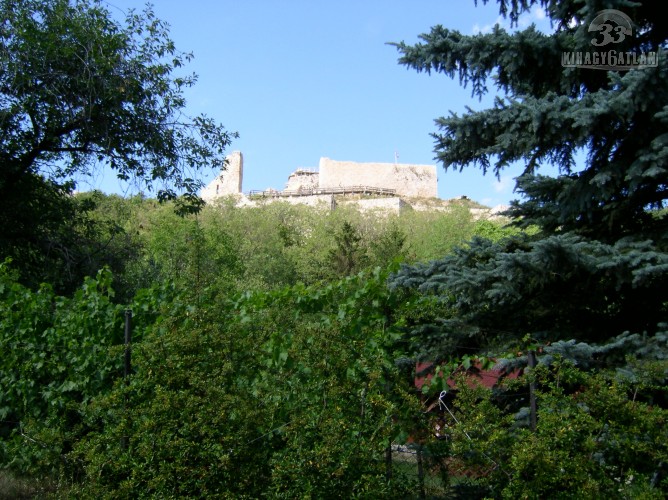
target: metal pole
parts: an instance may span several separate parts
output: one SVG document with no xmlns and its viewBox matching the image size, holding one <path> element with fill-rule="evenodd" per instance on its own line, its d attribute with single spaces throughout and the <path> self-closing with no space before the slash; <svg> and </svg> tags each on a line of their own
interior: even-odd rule
<svg viewBox="0 0 668 500">
<path fill-rule="evenodd" d="M 385 451 L 385 456 L 386 476 L 386 480 L 389 484 L 392 478 L 392 453 L 391 440 L 390 440 L 387 447 Z"/>
</svg>

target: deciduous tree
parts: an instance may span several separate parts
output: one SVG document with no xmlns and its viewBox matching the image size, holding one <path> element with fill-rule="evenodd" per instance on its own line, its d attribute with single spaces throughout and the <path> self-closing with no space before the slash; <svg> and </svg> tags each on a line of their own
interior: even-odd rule
<svg viewBox="0 0 668 500">
<path fill-rule="evenodd" d="M 156 191 L 159 199 L 181 198 L 185 211 L 199 207 L 197 172 L 204 168 L 221 169 L 224 165 L 224 150 L 234 135 L 208 116 L 187 117 L 184 91 L 196 82 L 196 75 L 178 72 L 193 56 L 177 50 L 169 36 L 167 24 L 156 18 L 150 7 L 142 12 L 129 11 L 124 23 L 118 22 L 99 0 L 30 0 L 15 2 L 3 0 L 0 5 L 0 223 L 3 228 L 0 252 L 16 256 L 24 252 L 43 252 L 70 217 L 67 196 L 75 186 L 75 181 L 102 167 L 110 168 L 119 178 Z"/>
</svg>

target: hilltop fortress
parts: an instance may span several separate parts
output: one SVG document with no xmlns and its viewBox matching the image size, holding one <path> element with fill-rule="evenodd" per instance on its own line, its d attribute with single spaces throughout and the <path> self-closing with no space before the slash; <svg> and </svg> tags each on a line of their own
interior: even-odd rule
<svg viewBox="0 0 668 500">
<path fill-rule="evenodd" d="M 235 150 L 226 159 L 226 168 L 200 192 L 202 197 L 209 204 L 232 196 L 238 206 L 254 206 L 265 203 L 280 202 L 326 207 L 330 210 L 341 204 L 353 204 L 362 210 L 378 210 L 397 212 L 407 208 L 419 210 L 447 210 L 451 200 L 439 200 L 437 189 L 437 174 L 435 165 L 423 165 L 388 163 L 362 163 L 321 158 L 318 168 L 299 168 L 290 174 L 283 190 L 270 189 L 242 192 L 243 170 L 243 154 Z M 503 206 L 491 210 L 474 204 L 469 208 L 475 218 L 493 216 Z"/>
<path fill-rule="evenodd" d="M 245 194 L 242 192 L 243 170 L 243 154 L 236 150 L 228 156 L 226 169 L 202 190 L 201 197 L 209 203 L 223 197 L 236 196 L 240 205 L 254 204 L 263 201 L 283 201 L 313 205 L 324 202 L 332 206 L 336 205 L 335 199 L 347 198 L 354 199 L 363 208 L 376 208 L 399 209 L 407 203 L 406 199 L 429 199 L 438 197 L 436 167 L 432 165 L 422 165 L 387 163 L 362 163 L 321 158 L 318 169 L 306 168 L 299 168 L 289 176 L 284 190 L 252 190 Z"/>
</svg>

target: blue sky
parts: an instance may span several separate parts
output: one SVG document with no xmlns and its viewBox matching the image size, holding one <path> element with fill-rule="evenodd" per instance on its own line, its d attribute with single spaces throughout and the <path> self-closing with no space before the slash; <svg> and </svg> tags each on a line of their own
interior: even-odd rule
<svg viewBox="0 0 668 500">
<path fill-rule="evenodd" d="M 496 3 L 475 7 L 473 0 L 361 0 L 318 1 L 294 0 L 159 0 L 153 3 L 156 15 L 171 24 L 171 36 L 178 49 L 196 56 L 185 70 L 199 74 L 199 81 L 187 94 L 189 114 L 205 113 L 240 135 L 229 150 L 241 150 L 244 156 L 244 189 L 283 188 L 289 174 L 298 167 L 317 167 L 320 157 L 363 162 L 393 162 L 396 151 L 400 163 L 437 164 L 440 197 L 445 199 L 464 195 L 490 206 L 505 204 L 514 199 L 512 178 L 520 168 L 505 172 L 500 180 L 469 167 L 464 172 L 446 171 L 434 161 L 432 132 L 436 131 L 433 119 L 471 107 L 478 110 L 489 105 L 493 95 L 481 102 L 471 97 L 470 89 L 460 88 L 459 82 L 438 74 L 421 74 L 397 64 L 398 52 L 385 42 L 417 43 L 419 35 L 438 23 L 468 35 L 488 30 L 500 20 Z M 144 1 L 108 0 L 108 9 L 120 18 L 129 8 L 143 9 Z M 129 192 L 109 175 L 94 178 L 92 186 L 114 192 Z M 535 9 L 521 24 L 537 23 L 539 27 L 550 28 L 541 11 Z M 201 178 L 207 183 L 217 172 L 206 171 Z"/>
</svg>

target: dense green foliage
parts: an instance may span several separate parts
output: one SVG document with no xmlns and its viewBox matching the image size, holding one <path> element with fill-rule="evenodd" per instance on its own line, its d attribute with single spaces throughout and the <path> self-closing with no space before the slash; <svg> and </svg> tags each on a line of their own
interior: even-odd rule
<svg viewBox="0 0 668 500">
<path fill-rule="evenodd" d="M 71 104 L 69 111 L 88 113 L 90 128 L 41 140 L 45 155 L 21 177 L 24 209 L 0 245 L 0 299 L 0 487 L 33 480 L 63 498 L 262 498 L 664 498 L 668 490 L 668 326 L 665 145 L 666 63 L 663 54 L 657 68 L 623 72 L 562 68 L 552 56 L 564 50 L 587 49 L 589 21 L 603 6 L 622 9 L 638 23 L 628 51 L 665 47 L 665 22 L 641 4 L 625 2 L 522 1 L 501 3 L 501 13 L 514 22 L 534 5 L 542 5 L 555 23 L 554 34 L 496 29 L 488 35 L 465 36 L 438 26 L 413 48 L 400 43 L 401 62 L 419 70 L 439 70 L 473 85 L 474 94 L 484 93 L 490 77 L 506 95 L 492 109 L 438 120 L 437 154 L 447 168 L 474 164 L 497 171 L 513 160 L 524 160 L 527 172 L 517 180 L 524 199 L 512 206 L 513 225 L 474 219 L 462 199 L 442 211 L 360 212 L 342 203 L 333 211 L 276 203 L 238 209 L 231 200 L 178 215 L 179 204 L 90 193 L 69 196 L 65 178 L 100 153 L 96 133 L 109 124 L 123 138 L 126 105 L 149 106 L 148 117 L 182 107 L 180 89 L 193 82 L 167 77 L 182 58 L 164 66 L 159 59 L 173 51 L 162 25 L 149 11 L 118 26 L 97 3 L 25 2 L 15 9 L 6 1 L 5 67 L 46 59 L 45 49 L 67 30 L 85 43 L 95 31 L 109 46 L 91 59 L 93 106 Z M 213 149 L 188 139 L 187 128 L 171 130 L 142 163 L 133 148 L 112 153 L 110 162 L 121 174 L 173 180 L 187 190 L 193 187 L 182 175 L 185 164 L 207 159 L 230 139 L 217 125 L 196 120 L 191 126 L 213 126 Z M 57 103 L 20 93 L 3 101 L 6 111 L 1 190 L 8 189 L 14 163 L 31 148 L 29 134 L 58 132 L 38 118 L 66 119 Z M 127 309 L 133 310 L 132 370 L 123 378 L 123 322 Z M 149 89 L 161 83 L 158 102 L 144 102 L 123 72 L 134 67 Z M 82 58 L 74 41 L 62 44 L 59 65 Z M 556 163 L 562 173 L 554 180 L 536 174 L 545 161 Z M 40 177 L 41 167 L 71 153 L 70 164 L 57 163 L 52 177 Z M 57 79 L 45 82 L 54 96 L 72 97 Z M 4 74 L 6 88 L 17 92 L 30 83 Z M 113 58 L 116 42 L 135 55 L 126 59 Z M 584 148 L 588 155 L 585 165 L 574 166 L 574 152 Z M 44 207 L 51 207 L 55 218 L 39 217 Z M 140 130 L 149 138 L 161 128 Z M 21 43 L 30 49 L 18 58 Z"/>
<path fill-rule="evenodd" d="M 342 207 L 332 212 L 284 203 L 274 203 L 256 207 L 237 208 L 230 204 L 206 208 L 195 217 L 183 218 L 175 215 L 171 206 L 160 206 L 149 201 L 126 225 L 128 233 L 134 233 L 145 247 L 135 266 L 144 267 L 139 274 L 149 278 L 144 286 L 154 280 L 173 279 L 202 287 L 218 280 L 230 279 L 239 285 L 241 289 L 270 289 L 300 283 L 309 285 L 338 279 L 366 268 L 386 267 L 396 260 L 410 262 L 438 257 L 475 234 L 486 223 L 473 221 L 467 208 L 454 204 L 447 212 L 406 212 L 399 215 L 376 212 L 361 213 L 351 207 Z"/>
<path fill-rule="evenodd" d="M 170 312 L 136 350 L 136 369 L 129 387 L 122 384 L 89 408 L 89 419 L 102 430 L 90 434 L 73 453 L 84 466 L 87 482 L 80 494 L 113 492 L 121 496 L 141 491 L 143 495 L 160 497 L 190 494 L 257 497 L 267 492 L 280 497 L 350 495 L 387 490 L 383 454 L 397 428 L 393 419 L 411 397 L 385 350 L 394 336 L 388 311 L 396 309 L 384 283 L 386 275 L 352 278 L 318 289 L 296 287 L 278 292 L 249 294 L 233 299 L 209 288 L 202 297 L 205 307 L 192 307 L 193 297 L 183 297 L 169 305 Z M 116 459 L 122 436 L 129 436 L 129 450 L 124 460 Z"/>
<path fill-rule="evenodd" d="M 0 267 L 0 346 L 4 354 L 0 363 L 0 429 L 1 436 L 0 459 L 3 464 L 26 472 L 56 471 L 74 442 L 87 430 L 83 423 L 83 409 L 92 399 L 109 390 L 122 373 L 122 350 L 117 346 L 122 343 L 125 306 L 115 303 L 111 272 L 106 269 L 100 271 L 95 278 L 86 278 L 80 288 L 70 297 L 59 296 L 45 283 L 35 292 L 18 283 L 16 275 L 5 262 Z M 135 322 L 135 340 L 141 340 L 145 328 L 155 320 L 157 304 L 172 295 L 168 287 L 138 292 L 129 307 L 139 312 Z"/>
<path fill-rule="evenodd" d="M 5 264 L 0 267 L 0 340 L 3 353 L 0 371 L 0 417 L 3 437 L 7 437 L 13 429 L 15 437 L 24 436 L 15 447 L 11 441 L 2 450 L 2 462 L 23 466 L 21 462 L 40 452 L 38 442 L 26 428 L 36 421 L 39 427 L 72 431 L 78 419 L 78 404 L 86 402 L 109 386 L 118 375 L 119 360 L 108 357 L 108 349 L 122 333 L 119 310 L 110 300 L 113 293 L 108 272 L 100 273 L 97 280 L 88 278 L 81 289 L 70 299 L 56 296 L 48 285 L 43 285 L 36 293 L 17 283 Z"/>
<path fill-rule="evenodd" d="M 495 243 L 485 239 L 475 239 L 467 246 L 442 259 L 406 268 L 390 281 L 393 287 L 415 287 L 423 293 L 437 295 L 450 307 L 457 311 L 454 317 L 443 321 L 430 332 L 430 342 L 443 343 L 433 354 L 457 352 L 455 346 L 490 348 L 495 342 L 498 347 L 522 338 L 527 332 L 544 343 L 575 338 L 587 342 L 604 342 L 625 332 L 642 333 L 661 331 L 666 320 L 665 291 L 668 287 L 668 253 L 659 252 L 651 242 L 635 242 L 623 240 L 611 245 L 569 234 L 533 240 L 529 237 L 516 237 Z"/>
<path fill-rule="evenodd" d="M 116 304 L 109 271 L 89 280 L 70 298 L 55 295 L 47 285 L 34 292 L 17 283 L 7 264 L 4 268 L 2 349 L 13 354 L 3 358 L 3 446 L 3 463 L 24 474 L 55 478 L 63 495 L 124 497 L 141 490 L 147 498 L 196 494 L 225 497 L 257 497 L 332 496 L 388 497 L 419 495 L 423 489 L 415 460 L 400 458 L 388 469 L 387 445 L 404 443 L 408 437 L 420 439 L 423 464 L 433 494 L 515 496 L 530 484 L 538 491 L 549 492 L 549 476 L 529 472 L 540 455 L 546 470 L 563 459 L 573 492 L 590 491 L 591 495 L 642 492 L 652 496 L 650 484 L 665 453 L 662 344 L 634 338 L 624 340 L 657 361 L 652 373 L 645 361 L 622 372 L 590 376 L 557 359 L 576 359 L 582 368 L 601 366 L 602 359 L 623 360 L 625 349 L 584 351 L 590 346 L 556 342 L 544 348 L 552 368 L 542 370 L 538 436 L 523 427 L 526 387 L 521 380 L 496 393 L 463 385 L 453 409 L 457 423 L 445 411 L 424 413 L 441 384 L 425 385 L 426 399 L 412 388 L 413 357 L 426 347 L 423 336 L 434 324 L 455 326 L 468 318 L 455 304 L 441 301 L 438 279 L 417 290 L 410 286 L 386 286 L 387 272 L 367 272 L 351 277 L 336 276 L 336 260 L 324 275 L 321 268 L 338 248 L 344 227 L 359 228 L 358 251 L 371 263 L 378 238 L 403 241 L 401 247 L 427 249 L 403 234 L 419 233 L 415 221 L 432 224 L 435 214 L 408 213 L 392 217 L 343 211 L 330 213 L 280 203 L 246 210 L 223 205 L 183 219 L 154 201 L 93 195 L 102 206 L 113 207 L 125 234 L 133 234 L 140 250 L 115 277 L 123 289 L 135 296 L 125 303 L 134 310 L 133 374 L 128 386 L 121 378 L 123 305 Z M 443 226 L 468 228 L 459 241 L 477 232 L 501 239 L 497 244 L 479 242 L 489 259 L 502 256 L 503 235 L 516 237 L 516 232 L 488 221 L 473 223 L 456 210 L 438 215 Z M 462 354 L 500 344 L 499 331 L 472 332 L 462 329 L 458 338 L 437 329 L 433 339 Z M 277 275 L 247 256 L 260 250 L 301 271 L 297 276 Z M 622 455 L 618 442 L 627 430 L 647 436 Z M 591 435 L 590 447 L 573 449 L 568 432 Z M 437 439 L 432 428 L 445 421 L 452 431 L 449 444 Z M 644 415 L 630 420 L 618 411 L 614 423 L 604 409 L 625 404 L 629 414 Z M 447 481 L 448 472 L 455 477 L 477 471 L 476 479 Z M 298 266 L 298 260 L 312 255 L 321 265 Z M 456 249 L 450 258 L 458 259 L 476 246 Z M 505 359 L 508 368 L 522 364 L 522 356 Z M 302 228 L 311 228 L 318 242 L 310 242 Z M 286 226 L 301 228 L 286 239 Z M 476 289 L 493 289 L 492 285 L 469 284 Z M 452 236 L 438 245 L 457 245 Z M 601 393 L 603 385 L 615 391 Z"/>
<path fill-rule="evenodd" d="M 592 46 L 589 25 L 601 9 L 617 7 L 634 20 L 636 37 L 627 37 L 624 49 L 635 53 L 663 48 L 666 43 L 664 21 L 652 15 L 652 8 L 625 2 L 587 2 L 579 9 L 574 2 L 544 1 L 502 3 L 502 13 L 516 22 L 521 14 L 536 5 L 543 6 L 554 24 L 554 33 L 542 34 L 533 27 L 510 33 L 497 26 L 492 33 L 468 36 L 437 26 L 414 47 L 399 43 L 400 62 L 421 71 L 440 71 L 473 85 L 473 94 L 481 96 L 487 92 L 486 81 L 492 78 L 504 97 L 497 99 L 493 108 L 439 119 L 436 152 L 446 168 L 476 165 L 498 172 L 513 161 L 521 160 L 526 168 L 517 185 L 526 200 L 515 202 L 510 212 L 519 226 L 535 225 L 540 231 L 532 237 L 515 237 L 499 243 L 480 241 L 443 260 L 403 270 L 394 281 L 394 286 L 409 286 L 436 294 L 456 309 L 454 321 L 441 327 L 441 340 L 450 336 L 475 338 L 477 345 L 522 338 L 526 334 L 545 343 L 570 338 L 582 341 L 604 342 L 627 332 L 650 335 L 662 331 L 668 318 L 666 220 L 663 212 L 668 174 L 663 153 L 668 132 L 664 108 L 668 102 L 667 63 L 662 58 L 656 67 L 621 72 L 561 67 L 558 55 L 564 51 L 588 51 Z M 561 175 L 553 179 L 536 174 L 542 165 L 549 162 L 558 167 Z M 576 165 L 575 154 L 583 149 L 587 155 L 584 165 Z"/>
<path fill-rule="evenodd" d="M 432 360 L 453 360 L 448 366 L 457 368 L 457 356 L 517 354 L 499 364 L 507 373 L 527 366 L 526 351 L 537 351 L 539 368 L 528 372 L 545 376 L 538 397 L 538 423 L 535 432 L 520 433 L 513 428 L 529 410 L 527 396 L 505 389 L 496 400 L 484 390 L 474 398 L 457 400 L 464 419 L 474 419 L 484 431 L 465 433 L 466 421 L 454 425 L 467 448 L 473 444 L 499 458 L 493 474 L 478 481 L 493 496 L 661 497 L 665 491 L 665 431 L 654 432 L 665 420 L 668 347 L 668 272 L 668 254 L 665 210 L 668 179 L 665 151 L 668 130 L 665 113 L 668 99 L 665 20 L 657 16 L 652 2 L 565 2 L 531 0 L 501 3 L 501 13 L 516 27 L 520 16 L 539 5 L 553 22 L 553 33 L 541 33 L 533 27 L 509 32 L 497 25 L 491 33 L 468 36 L 437 25 L 413 47 L 399 42 L 400 62 L 419 71 L 439 71 L 470 85 L 478 98 L 488 92 L 487 82 L 492 80 L 501 95 L 491 108 L 437 119 L 436 151 L 446 169 L 476 166 L 496 174 L 513 162 L 521 162 L 525 171 L 517 180 L 517 190 L 525 197 L 508 211 L 518 227 L 536 227 L 536 232 L 493 241 L 478 239 L 440 260 L 403 268 L 390 279 L 390 287 L 420 292 L 432 311 L 411 329 L 415 355 Z M 620 10 L 634 21 L 633 31 L 617 49 L 635 53 L 658 51 L 658 66 L 628 71 L 609 71 L 561 67 L 561 52 L 597 50 L 591 21 L 605 8 Z M 555 364 L 563 359 L 594 375 L 567 368 L 568 375 L 579 381 L 563 387 Z M 538 173 L 547 163 L 559 167 L 556 179 Z M 652 371 L 652 387 L 633 386 Z M 578 154 L 587 157 L 581 165 L 575 162 Z M 432 384 L 432 392 L 443 384 Z"/>
<path fill-rule="evenodd" d="M 259 496 L 264 490 L 278 496 L 311 495 L 318 497 L 344 491 L 361 496 L 402 491 L 415 485 L 415 473 L 404 476 L 397 470 L 388 484 L 385 456 L 389 444 L 420 430 L 429 420 L 413 418 L 421 405 L 411 387 L 411 370 L 394 362 L 406 350 L 402 335 L 414 301 L 404 292 L 390 292 L 379 266 L 390 268 L 395 260 L 415 260 L 415 252 L 434 257 L 490 226 L 472 221 L 467 209 L 455 205 L 447 212 L 391 215 L 342 209 L 332 212 L 279 203 L 253 208 L 207 207 L 197 215 L 178 217 L 171 206 L 148 200 L 87 193 L 76 196 L 77 201 L 95 200 L 96 207 L 88 215 L 97 222 L 113 222 L 115 230 L 102 236 L 111 255 L 124 261 L 113 273 L 107 269 L 66 298 L 45 285 L 35 292 L 18 283 L 10 264 L 3 267 L 3 320 L 0 342 L 13 355 L 3 358 L 3 464 L 18 472 L 60 478 L 62 488 L 74 495 L 121 495 L 134 490 L 159 497 L 203 490 L 210 494 Z M 123 316 L 126 306 L 134 311 L 133 375 L 129 387 L 121 380 Z M 346 251 L 345 230 L 355 232 L 354 269 L 342 269 L 333 254 Z M 434 226 L 454 228 L 426 242 Z M 119 444 L 125 435 L 130 440 L 127 454 Z M 120 243 L 133 242 L 131 254 Z M 363 273 L 346 278 L 347 271 Z"/>
<path fill-rule="evenodd" d="M 665 485 L 660 486 L 662 469 L 668 453 L 665 428 L 666 411 L 657 405 L 657 399 L 647 398 L 657 389 L 665 394 L 662 366 L 654 374 L 647 372 L 644 379 L 631 380 L 603 372 L 592 374 L 573 367 L 570 363 L 559 360 L 548 369 L 543 365 L 530 376 L 539 386 L 538 426 L 536 432 L 529 430 L 527 414 L 516 406 L 516 398 L 509 395 L 526 393 L 526 381 L 515 381 L 506 385 L 503 391 L 492 392 L 487 389 L 468 386 L 464 377 L 457 380 L 461 388 L 457 395 L 456 409 L 453 415 L 445 414 L 444 420 L 452 425 L 452 455 L 455 459 L 454 466 L 475 472 L 479 479 L 475 488 L 470 488 L 469 495 L 502 498 L 664 498 Z"/>
<path fill-rule="evenodd" d="M 124 23 L 116 22 L 102 2 L 95 0 L 29 0 L 18 2 L 3 0 L 0 4 L 0 131 L 0 224 L 3 230 L 0 240 L 0 252 L 13 258 L 20 265 L 23 281 L 35 286 L 46 269 L 66 274 L 81 267 L 86 255 L 78 245 L 79 237 L 87 232 L 75 220 L 85 217 L 86 209 L 68 198 L 76 183 L 102 168 L 110 168 L 119 178 L 156 191 L 158 199 L 173 199 L 182 193 L 183 209 L 198 208 L 196 173 L 204 167 L 219 169 L 224 165 L 224 150 L 233 135 L 207 116 L 188 117 L 183 112 L 186 105 L 183 92 L 195 83 L 196 76 L 177 73 L 191 56 L 176 50 L 168 35 L 167 25 L 155 17 L 150 8 L 140 14 L 131 10 Z M 74 280 L 61 279 L 72 289 Z"/>
</svg>

